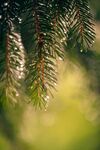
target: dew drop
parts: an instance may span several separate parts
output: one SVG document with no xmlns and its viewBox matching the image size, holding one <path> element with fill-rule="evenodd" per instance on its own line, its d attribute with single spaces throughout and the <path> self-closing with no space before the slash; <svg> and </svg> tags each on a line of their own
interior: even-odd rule
<svg viewBox="0 0 100 150">
<path fill-rule="evenodd" d="M 21 22 L 22 24 L 22 19 L 20 18 L 18 18 L 20 24 Z"/>
<path fill-rule="evenodd" d="M 51 7 L 52 7 L 51 3 L 50 6 Z"/>
<path fill-rule="evenodd" d="M 45 113 L 47 111 L 46 107 L 45 109 Z"/>
<path fill-rule="evenodd" d="M 25 68 L 20 68 L 20 71 L 23 71 L 24 69 Z"/>
<path fill-rule="evenodd" d="M 42 93 L 41 97 L 43 98 L 44 96 Z"/>
<path fill-rule="evenodd" d="M 24 62 L 22 61 L 19 63 L 24 66 Z"/>
<path fill-rule="evenodd" d="M 20 21 L 22 21 L 22 19 L 20 18 L 17 19 Z"/>
<path fill-rule="evenodd" d="M 20 96 L 18 95 L 20 94 L 16 93 L 16 97 Z"/>
<path fill-rule="evenodd" d="M 57 83 L 54 83 L 55 86 L 57 86 Z"/>
<path fill-rule="evenodd" d="M 21 75 L 19 75 L 18 78 L 21 79 Z"/>
<path fill-rule="evenodd" d="M 13 48 L 16 50 L 17 50 L 17 47 Z"/>
<path fill-rule="evenodd" d="M 60 42 L 61 42 L 62 44 L 63 40 L 62 38 Z"/>
<path fill-rule="evenodd" d="M 20 73 L 23 77 L 24 73 L 23 72 Z"/>
<path fill-rule="evenodd" d="M 23 46 L 21 44 L 20 49 L 23 49 Z"/>
<path fill-rule="evenodd" d="M 24 66 L 24 64 L 21 64 L 21 68 L 25 67 Z"/>
<path fill-rule="evenodd" d="M 33 86 L 29 87 L 32 89 L 33 89 Z"/>
<path fill-rule="evenodd" d="M 9 38 L 12 39 L 13 39 L 13 36 L 10 35 Z"/>
<path fill-rule="evenodd" d="M 47 99 L 48 100 L 46 96 L 44 99 L 47 103 Z"/>
<path fill-rule="evenodd" d="M 82 54 L 83 50 L 83 49 L 81 49 L 80 51 Z"/>
<path fill-rule="evenodd" d="M 61 62 L 63 60 L 60 56 L 59 59 Z"/>
<path fill-rule="evenodd" d="M 21 42 L 21 39 L 19 37 L 18 41 Z"/>
<path fill-rule="evenodd" d="M 48 95 L 45 97 L 49 100 L 50 97 Z"/>
<path fill-rule="evenodd" d="M 19 72 L 20 69 L 17 65 L 17 69 Z"/>
<path fill-rule="evenodd" d="M 67 39 L 65 37 L 61 40 L 65 41 Z"/>
<path fill-rule="evenodd" d="M 46 35 L 46 33 L 43 34 Z"/>
<path fill-rule="evenodd" d="M 4 6 L 7 6 L 8 4 L 9 3 L 4 3 Z"/>
<path fill-rule="evenodd" d="M 91 33 L 91 31 L 87 31 L 90 33 Z"/>
<path fill-rule="evenodd" d="M 88 8 L 90 8 L 89 4 L 87 7 Z"/>
</svg>

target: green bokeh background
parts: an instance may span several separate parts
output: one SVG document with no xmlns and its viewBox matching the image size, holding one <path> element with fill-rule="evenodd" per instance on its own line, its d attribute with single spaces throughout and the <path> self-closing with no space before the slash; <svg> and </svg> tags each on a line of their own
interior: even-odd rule
<svg viewBox="0 0 100 150">
<path fill-rule="evenodd" d="M 100 106 L 99 97 L 97 93 L 90 90 L 89 85 L 91 81 L 89 76 L 87 74 L 86 70 L 81 66 L 79 62 L 70 60 L 70 58 L 63 62 L 59 61 L 58 72 L 59 72 L 58 76 L 59 82 L 57 86 L 57 92 L 53 91 L 54 95 L 54 98 L 50 98 L 49 107 L 45 110 L 36 110 L 30 105 L 26 105 L 18 107 L 9 109 L 4 112 L 0 111 L 0 150 L 100 150 L 100 114 Z M 97 21 L 96 26 L 97 38 L 93 48 L 91 48 L 100 54 L 100 26 L 99 22 L 100 18 L 100 9 L 99 0 L 94 0 L 96 1 L 91 0 L 91 3 L 95 17 Z M 94 100 L 99 102 L 96 104 L 99 106 L 94 109 Z M 100 72 L 100 67 L 98 71 Z"/>
</svg>

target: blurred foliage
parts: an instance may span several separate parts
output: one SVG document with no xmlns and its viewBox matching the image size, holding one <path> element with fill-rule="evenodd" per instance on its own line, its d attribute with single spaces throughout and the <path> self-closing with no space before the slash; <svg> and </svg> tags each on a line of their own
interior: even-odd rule
<svg viewBox="0 0 100 150">
<path fill-rule="evenodd" d="M 16 107 L 15 109 L 1 110 L 0 115 L 0 150 L 68 150 L 100 150 L 100 125 L 98 120 L 95 115 L 99 113 L 99 108 L 95 110 L 91 104 L 95 103 L 100 93 L 94 87 L 98 82 L 99 78 L 97 78 L 98 73 L 95 74 L 94 66 L 98 68 L 99 57 L 97 49 L 97 54 L 91 51 L 87 55 L 83 53 L 80 56 L 80 53 L 73 57 L 73 55 L 70 51 L 66 56 L 68 59 L 63 65 L 62 61 L 59 61 L 58 71 L 59 73 L 59 83 L 57 87 L 58 91 L 54 93 L 55 100 L 54 98 L 49 105 L 46 111 L 42 110 L 34 110 L 33 106 L 27 105 L 29 106 L 23 105 L 25 106 Z M 91 60 L 93 61 L 93 65 L 88 65 L 91 64 Z M 98 80 L 96 81 L 90 78 L 94 78 Z M 84 61 L 83 61 L 82 57 L 85 57 Z M 97 46 L 100 43 L 96 43 Z M 95 70 L 99 72 L 98 69 Z M 91 85 L 93 86 L 91 90 Z M 97 89 L 99 89 L 98 87 L 97 85 Z M 92 48 L 95 49 L 97 48 Z M 92 77 L 91 76 L 92 73 Z"/>
<path fill-rule="evenodd" d="M 67 61 L 63 63 L 59 61 L 59 67 L 58 65 L 59 73 L 59 83 L 57 88 L 58 90 L 55 94 L 54 92 L 55 99 L 51 99 L 51 103 L 46 111 L 42 110 L 34 110 L 32 106 L 28 105 L 20 106 L 16 106 L 16 108 L 6 109 L 4 110 L 1 106 L 0 115 L 0 150 L 81 150 L 100 150 L 100 101 L 99 103 L 100 97 L 100 47 L 100 35 L 99 33 L 100 27 L 99 23 L 96 27 L 97 36 L 97 40 L 92 50 L 87 53 L 77 53 L 73 54 L 71 51 L 67 53 L 66 58 L 67 56 Z M 96 1 L 91 1 L 92 5 L 97 9 L 96 17 L 98 19 L 100 19 L 100 15 L 99 0 L 94 0 Z"/>
<path fill-rule="evenodd" d="M 98 0 L 90 0 L 90 2 L 92 6 L 95 16 L 96 20 L 100 20 L 100 3 L 99 5 L 100 1 Z"/>
</svg>

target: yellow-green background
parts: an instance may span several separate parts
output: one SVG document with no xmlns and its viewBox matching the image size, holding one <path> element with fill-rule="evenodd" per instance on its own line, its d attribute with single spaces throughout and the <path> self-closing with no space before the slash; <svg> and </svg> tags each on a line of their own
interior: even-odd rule
<svg viewBox="0 0 100 150">
<path fill-rule="evenodd" d="M 95 92 L 92 92 L 88 86 L 91 81 L 89 76 L 88 76 L 86 71 L 78 62 L 74 63 L 68 59 L 64 62 L 59 61 L 58 72 L 59 72 L 58 77 L 59 82 L 57 86 L 57 92 L 54 92 L 54 98 L 50 98 L 49 107 L 45 110 L 36 110 L 30 105 L 24 106 L 14 110 L 9 111 L 6 117 L 8 118 L 7 122 L 0 122 L 1 126 L 0 127 L 0 150 L 100 150 L 100 117 L 96 118 L 100 111 L 98 107 L 94 108 L 92 105 L 94 100 L 96 99 L 99 101 L 98 97 Z M 96 28 L 97 38 L 93 48 L 92 49 L 100 53 L 100 23 L 96 23 Z M 94 9 L 95 13 L 97 9 L 96 19 L 99 19 L 99 0 L 92 2 L 95 7 Z M 9 131 L 10 128 L 11 135 L 7 134 Z M 98 104 L 100 105 L 100 101 Z"/>
</svg>

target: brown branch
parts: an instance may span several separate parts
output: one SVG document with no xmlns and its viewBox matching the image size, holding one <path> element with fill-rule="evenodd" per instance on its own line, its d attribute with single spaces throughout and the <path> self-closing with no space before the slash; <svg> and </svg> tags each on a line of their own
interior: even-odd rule
<svg viewBox="0 0 100 150">
<path fill-rule="evenodd" d="M 10 53 L 9 50 L 9 33 L 7 31 L 6 38 L 6 71 L 7 77 L 7 81 L 8 83 L 9 73 L 10 73 L 9 64 L 10 59 L 8 58 L 10 57 L 9 54 Z"/>
<path fill-rule="evenodd" d="M 38 16 L 36 11 L 34 11 L 35 17 L 35 24 L 36 30 L 38 41 L 38 47 L 40 50 L 39 54 L 41 58 L 40 59 L 39 63 L 37 65 L 38 72 L 39 76 L 37 80 L 38 84 L 37 82 L 38 86 L 38 96 L 40 97 L 41 96 L 39 82 L 40 82 L 40 78 L 41 76 L 43 87 L 44 85 L 44 59 L 42 55 L 41 48 L 43 47 L 44 41 L 44 35 L 45 34 L 41 33 L 40 23 L 39 18 L 39 16 Z"/>
</svg>

